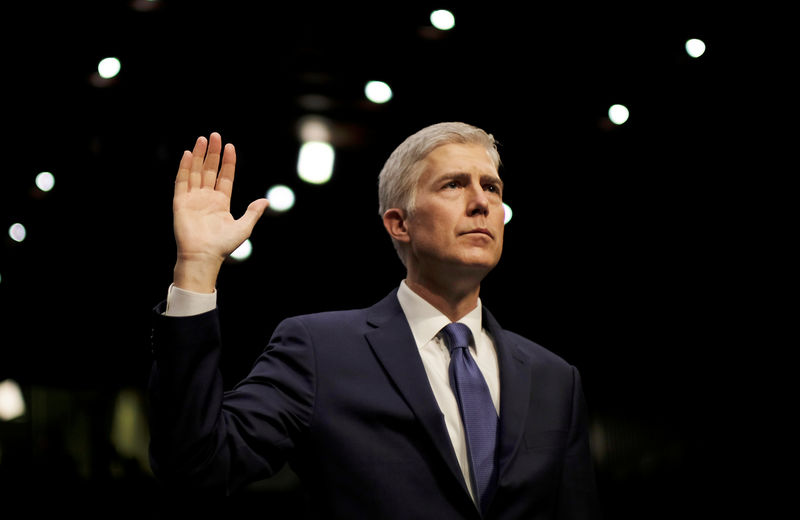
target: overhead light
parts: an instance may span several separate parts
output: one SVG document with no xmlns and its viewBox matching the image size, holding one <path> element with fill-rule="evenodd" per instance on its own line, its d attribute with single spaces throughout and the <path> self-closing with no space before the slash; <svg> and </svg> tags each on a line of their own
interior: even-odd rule
<svg viewBox="0 0 800 520">
<path fill-rule="evenodd" d="M 608 113 L 609 119 L 615 124 L 620 125 L 624 123 L 628 120 L 629 116 L 629 111 L 627 107 L 623 105 L 619 104 L 614 104 L 609 108 Z"/>
<path fill-rule="evenodd" d="M 506 224 L 511 220 L 513 213 L 512 209 L 511 208 L 508 204 L 504 203 L 503 202 L 504 216 L 504 224 Z"/>
<path fill-rule="evenodd" d="M 454 15 L 448 10 L 440 9 L 441 10 L 436 10 L 431 13 L 430 18 L 431 24 L 437 29 L 444 31 L 452 29 L 454 27 L 455 23 Z"/>
<path fill-rule="evenodd" d="M 392 90 L 388 84 L 382 81 L 369 81 L 365 86 L 365 94 L 368 99 L 374 103 L 379 104 L 386 103 L 392 98 L 393 94 Z"/>
<path fill-rule="evenodd" d="M 275 212 L 283 212 L 287 211 L 293 207 L 295 200 L 295 195 L 292 189 L 284 185 L 274 185 L 266 192 L 266 197 L 269 201 L 269 209 Z"/>
<path fill-rule="evenodd" d="M 44 192 L 50 191 L 54 186 L 55 180 L 53 175 L 51 172 L 43 171 L 38 174 L 35 179 L 35 183 L 38 189 Z"/>
<path fill-rule="evenodd" d="M 685 45 L 685 49 L 688 55 L 693 58 L 697 58 L 703 55 L 706 49 L 706 45 L 703 41 L 699 39 L 694 38 L 686 41 Z"/>
<path fill-rule="evenodd" d="M 245 260 L 251 256 L 252 252 L 252 244 L 250 240 L 246 239 L 241 245 L 230 254 L 230 256 L 233 260 L 240 261 Z"/>
<path fill-rule="evenodd" d="M 9 421 L 20 417 L 24 415 L 26 410 L 25 404 L 22 392 L 17 382 L 12 379 L 6 379 L 0 383 L 0 420 Z"/>
<path fill-rule="evenodd" d="M 332 176 L 335 154 L 333 147 L 328 142 L 314 141 L 309 141 L 302 144 L 299 152 L 297 164 L 297 172 L 300 178 L 306 182 L 313 184 L 322 184 L 328 182 Z"/>
<path fill-rule="evenodd" d="M 116 77 L 119 73 L 121 69 L 121 65 L 119 60 L 114 57 L 107 57 L 102 60 L 98 63 L 97 70 L 99 76 L 104 79 L 110 79 Z"/>
<path fill-rule="evenodd" d="M 11 239 L 17 242 L 21 242 L 25 240 L 27 233 L 26 229 L 24 225 L 20 223 L 13 223 L 9 228 L 8 233 Z"/>
</svg>

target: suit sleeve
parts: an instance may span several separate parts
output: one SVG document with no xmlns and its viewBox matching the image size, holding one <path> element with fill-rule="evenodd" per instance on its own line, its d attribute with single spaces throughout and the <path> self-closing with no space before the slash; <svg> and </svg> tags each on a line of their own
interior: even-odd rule
<svg viewBox="0 0 800 520">
<path fill-rule="evenodd" d="M 221 346 L 218 315 L 216 310 L 194 316 L 177 318 L 162 315 L 163 304 L 153 312 L 153 361 L 149 384 L 151 423 L 150 459 L 154 474 L 161 484 L 174 489 L 207 489 L 229 494 L 247 483 L 270 476 L 281 468 L 310 422 L 313 410 L 314 360 L 309 336 L 299 320 L 287 320 L 279 325 L 265 350 L 256 361 L 249 375 L 228 392 L 224 392 L 219 365 Z"/>
<path fill-rule="evenodd" d="M 567 441 L 567 447 L 558 499 L 558 518 L 562 520 L 593 519 L 601 518 L 600 506 L 597 492 L 595 472 L 590 450 L 588 416 L 587 409 L 579 372 L 573 366 L 573 389 L 571 423 Z"/>
</svg>

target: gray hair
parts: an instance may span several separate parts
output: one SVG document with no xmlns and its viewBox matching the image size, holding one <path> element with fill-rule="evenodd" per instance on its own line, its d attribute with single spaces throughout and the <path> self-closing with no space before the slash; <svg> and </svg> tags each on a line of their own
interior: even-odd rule
<svg viewBox="0 0 800 520">
<path fill-rule="evenodd" d="M 477 127 L 461 122 L 442 122 L 425 127 L 405 139 L 391 154 L 384 165 L 379 175 L 378 193 L 379 197 L 379 213 L 382 217 L 388 209 L 395 208 L 403 210 L 407 216 L 414 212 L 417 184 L 423 172 L 422 162 L 435 148 L 448 144 L 475 144 L 484 146 L 494 164 L 495 168 L 499 169 L 501 163 L 496 141 L 492 135 Z M 395 248 L 404 264 L 406 264 L 398 242 L 392 239 Z"/>
</svg>

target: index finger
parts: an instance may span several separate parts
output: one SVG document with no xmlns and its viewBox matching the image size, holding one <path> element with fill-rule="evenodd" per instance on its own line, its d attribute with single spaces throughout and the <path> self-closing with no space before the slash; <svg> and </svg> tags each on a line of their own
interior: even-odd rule
<svg viewBox="0 0 800 520">
<path fill-rule="evenodd" d="M 192 161 L 192 153 L 186 149 L 183 153 L 179 166 L 175 181 L 175 192 L 176 194 L 188 191 L 189 181 L 189 177 Z"/>
</svg>

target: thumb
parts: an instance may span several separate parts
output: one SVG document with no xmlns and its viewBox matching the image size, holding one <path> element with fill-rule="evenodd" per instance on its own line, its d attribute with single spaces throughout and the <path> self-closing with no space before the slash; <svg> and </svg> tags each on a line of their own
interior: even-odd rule
<svg viewBox="0 0 800 520">
<path fill-rule="evenodd" d="M 245 226 L 248 230 L 252 231 L 252 230 L 265 211 L 269 204 L 269 202 L 265 197 L 251 202 L 246 211 L 239 220 L 240 223 Z"/>
</svg>

